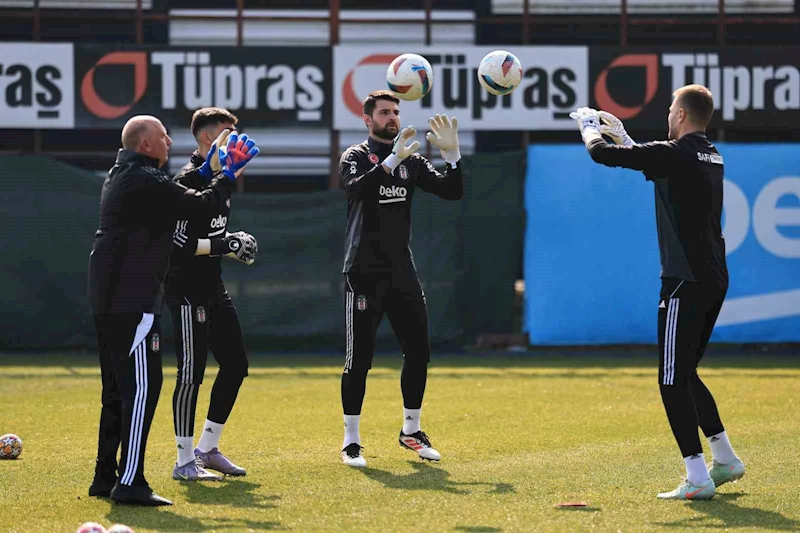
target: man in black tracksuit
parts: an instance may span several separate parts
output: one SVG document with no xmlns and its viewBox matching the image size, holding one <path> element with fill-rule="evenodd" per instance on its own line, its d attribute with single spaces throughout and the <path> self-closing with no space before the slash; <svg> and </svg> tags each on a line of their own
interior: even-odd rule
<svg viewBox="0 0 800 533">
<path fill-rule="evenodd" d="M 343 153 L 340 164 L 340 175 L 348 200 L 348 215 L 343 272 L 345 276 L 346 356 L 341 385 L 345 432 L 341 456 L 344 465 L 365 467 L 359 431 L 359 423 L 368 372 L 373 358 L 376 330 L 386 313 L 403 351 L 404 359 L 401 380 L 404 425 L 399 438 L 400 445 L 418 453 L 422 459 L 439 460 L 440 456 L 420 427 L 420 417 L 430 355 L 427 306 L 409 246 L 411 227 L 411 203 L 417 188 L 448 200 L 459 200 L 463 194 L 463 181 L 457 135 L 457 120 L 438 115 L 431 119 L 428 140 L 442 151 L 448 166 L 443 176 L 423 157 L 415 153 L 421 143 L 404 144 L 416 134 L 412 127 L 400 131 L 399 101 L 390 91 L 377 91 L 370 94 L 363 103 L 364 120 L 370 132 L 367 141 L 350 147 Z"/>
<path fill-rule="evenodd" d="M 96 323 L 103 389 L 97 460 L 94 480 L 88 494 L 95 496 L 109 496 L 116 502 L 146 505 L 171 505 L 169 501 L 152 493 L 144 476 L 144 458 L 147 439 L 162 383 L 159 316 L 162 308 L 164 290 L 163 285 L 167 271 L 176 218 L 211 212 L 227 201 L 231 193 L 235 176 L 230 172 L 215 179 L 205 191 L 197 192 L 172 181 L 159 168 L 165 164 L 172 142 L 160 120 L 149 116 L 137 116 L 129 120 L 122 132 L 122 148 L 102 187 L 99 223 L 89 261 L 88 288 L 90 304 Z M 121 444 L 121 459 L 117 465 L 117 451 Z M 233 162 L 233 150 L 229 150 L 229 162 Z"/>
<path fill-rule="evenodd" d="M 257 247 L 255 239 L 245 232 L 227 233 L 227 224 L 230 212 L 230 199 L 214 211 L 177 222 L 174 237 L 174 245 L 166 287 L 176 338 L 177 378 L 173 399 L 173 413 L 177 452 L 177 461 L 173 469 L 173 478 L 177 480 L 220 480 L 219 476 L 205 470 L 212 469 L 227 475 L 244 476 L 246 470 L 236 465 L 219 451 L 219 439 L 244 379 L 248 374 L 248 362 L 242 330 L 237 311 L 222 281 L 222 255 L 250 264 L 254 261 Z M 173 180 L 193 189 L 201 190 L 208 186 L 214 174 L 213 154 L 209 153 L 214 140 L 236 129 L 238 118 L 225 109 L 212 107 L 197 110 L 192 117 L 191 130 L 199 146 L 190 159 Z M 213 385 L 207 418 L 196 449 L 193 442 L 197 394 L 204 377 L 209 348 L 219 364 L 219 371 Z"/>
<path fill-rule="evenodd" d="M 669 141 L 635 144 L 626 133 L 619 119 L 608 113 L 582 108 L 576 114 L 584 140 L 593 160 L 601 164 L 643 171 L 647 180 L 654 182 L 657 227 L 662 269 L 662 283 L 658 314 L 658 334 L 660 357 L 658 377 L 662 399 L 672 429 L 685 461 L 688 478 L 676 490 L 658 495 L 663 499 L 708 499 L 715 495 L 715 486 L 738 479 L 744 474 L 744 466 L 732 450 L 712 395 L 697 374 L 697 367 L 704 354 L 725 297 L 729 283 L 721 221 L 723 202 L 723 158 L 708 140 L 705 131 L 714 111 L 713 98 L 706 87 L 690 85 L 676 90 L 669 116 Z M 705 463 L 697 430 L 699 424 L 709 441 L 714 458 L 710 473 Z M 608 145 L 600 135 L 607 134 L 621 145 Z"/>
</svg>

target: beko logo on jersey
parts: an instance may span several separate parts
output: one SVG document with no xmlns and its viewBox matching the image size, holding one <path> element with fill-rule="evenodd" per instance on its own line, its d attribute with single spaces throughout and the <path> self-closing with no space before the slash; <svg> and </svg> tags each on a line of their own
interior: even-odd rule
<svg viewBox="0 0 800 533">
<path fill-rule="evenodd" d="M 210 225 L 211 228 L 216 229 L 225 228 L 227 224 L 227 217 L 220 215 L 215 218 L 211 220 Z"/>
<path fill-rule="evenodd" d="M 382 204 L 406 201 L 406 199 L 408 192 L 405 187 L 393 185 L 388 187 L 381 185 L 379 188 L 379 193 L 382 198 L 378 202 Z"/>
</svg>

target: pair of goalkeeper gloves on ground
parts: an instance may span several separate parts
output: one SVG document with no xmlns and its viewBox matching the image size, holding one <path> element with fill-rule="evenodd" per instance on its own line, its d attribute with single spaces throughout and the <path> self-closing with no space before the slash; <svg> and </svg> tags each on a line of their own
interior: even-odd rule
<svg viewBox="0 0 800 533">
<path fill-rule="evenodd" d="M 612 114 L 605 111 L 600 111 L 587 107 L 582 107 L 571 113 L 569 117 L 576 120 L 583 140 L 587 147 L 593 140 L 600 139 L 604 135 L 612 139 L 616 145 L 630 146 L 635 144 L 626 131 L 624 126 L 621 120 Z"/>
<path fill-rule="evenodd" d="M 443 159 L 455 169 L 461 157 L 457 132 L 458 128 L 458 121 L 455 117 L 451 119 L 444 115 L 436 115 L 428 120 L 430 130 L 426 135 L 426 139 L 434 146 L 439 149 Z M 392 152 L 382 163 L 392 173 L 402 161 L 418 151 L 421 145 L 419 141 L 415 141 L 409 145 L 405 144 L 412 139 L 417 133 L 414 126 L 406 126 L 395 139 Z"/>
</svg>

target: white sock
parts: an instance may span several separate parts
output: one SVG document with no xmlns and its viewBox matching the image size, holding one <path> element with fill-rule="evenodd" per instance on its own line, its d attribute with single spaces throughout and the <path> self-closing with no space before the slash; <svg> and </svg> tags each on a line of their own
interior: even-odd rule
<svg viewBox="0 0 800 533">
<path fill-rule="evenodd" d="M 409 435 L 420 431 L 420 425 L 421 409 L 411 409 L 403 408 L 403 416 L 404 420 L 402 432 L 407 435 Z"/>
<path fill-rule="evenodd" d="M 730 444 L 727 434 L 724 431 L 720 433 L 707 438 L 712 452 L 713 459 L 722 464 L 728 464 L 737 458 L 737 457 Z"/>
<path fill-rule="evenodd" d="M 218 448 L 221 434 L 225 424 L 219 424 L 206 419 L 202 434 L 197 447 L 201 452 L 206 453 L 210 451 L 214 448 Z"/>
<path fill-rule="evenodd" d="M 360 415 L 348 415 L 344 414 L 344 438 L 342 448 L 343 449 L 348 445 L 353 443 L 360 444 L 361 442 L 359 429 L 360 419 Z"/>
<path fill-rule="evenodd" d="M 707 469 L 704 458 L 704 453 L 699 454 L 690 456 L 684 458 L 688 478 L 689 482 L 696 486 L 701 486 L 706 484 L 711 479 Z"/>
<path fill-rule="evenodd" d="M 183 466 L 190 462 L 194 461 L 195 458 L 193 450 L 193 436 L 183 437 L 176 436 L 177 450 L 177 463 L 179 466 Z"/>
</svg>

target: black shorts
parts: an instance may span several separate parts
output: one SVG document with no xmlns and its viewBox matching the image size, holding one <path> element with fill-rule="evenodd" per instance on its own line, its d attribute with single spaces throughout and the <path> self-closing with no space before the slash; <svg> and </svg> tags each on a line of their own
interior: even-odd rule
<svg viewBox="0 0 800 533">
<path fill-rule="evenodd" d="M 659 369 L 659 385 L 666 386 L 688 384 L 704 354 L 727 292 L 727 288 L 719 288 L 672 278 L 663 278 L 658 311 Z"/>
<path fill-rule="evenodd" d="M 170 296 L 167 300 L 172 316 L 174 328 L 178 374 L 177 378 L 179 383 L 201 384 L 206 369 L 208 350 L 211 350 L 221 370 L 239 373 L 243 376 L 248 376 L 248 362 L 243 334 L 237 311 L 229 295 L 223 288 L 212 299 L 187 296 Z"/>
<path fill-rule="evenodd" d="M 356 274 L 350 273 L 345 275 L 345 299 L 346 353 L 344 373 L 356 370 L 363 371 L 370 369 L 374 353 L 376 333 L 385 313 L 388 317 L 393 330 L 399 342 L 406 360 L 429 362 L 430 352 L 428 313 L 425 297 L 418 278 L 415 272 L 405 274 Z"/>
</svg>

